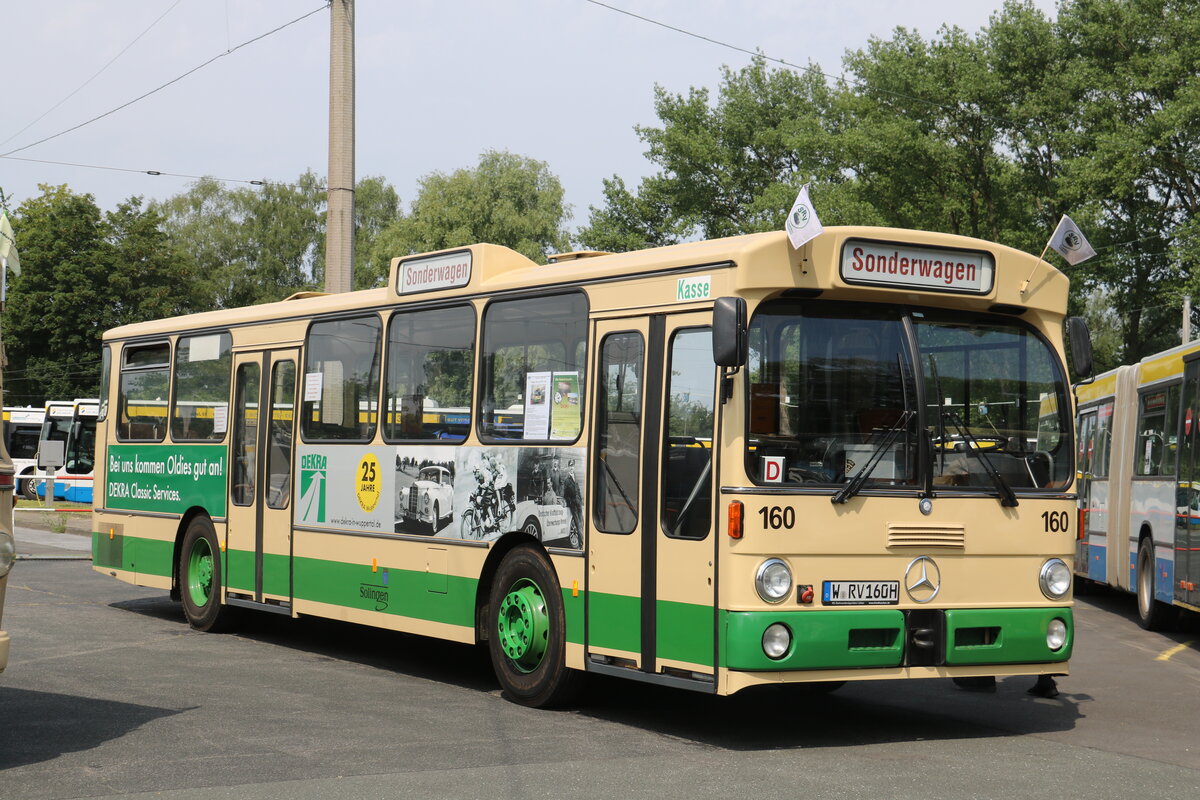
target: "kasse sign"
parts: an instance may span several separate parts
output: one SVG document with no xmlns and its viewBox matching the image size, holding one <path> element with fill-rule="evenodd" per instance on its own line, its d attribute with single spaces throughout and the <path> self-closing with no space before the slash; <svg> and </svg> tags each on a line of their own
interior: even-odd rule
<svg viewBox="0 0 1200 800">
<path fill-rule="evenodd" d="M 991 290 L 994 277 L 994 260 L 988 252 L 931 248 L 856 239 L 849 239 L 843 244 L 840 268 L 841 277 L 848 283 L 960 293 L 985 294 Z"/>
</svg>

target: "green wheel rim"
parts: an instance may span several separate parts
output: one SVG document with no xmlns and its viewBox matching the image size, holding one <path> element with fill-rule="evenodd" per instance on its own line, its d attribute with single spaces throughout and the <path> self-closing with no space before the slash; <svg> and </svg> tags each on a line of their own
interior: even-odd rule
<svg viewBox="0 0 1200 800">
<path fill-rule="evenodd" d="M 525 673 L 534 671 L 541 663 L 548 647 L 549 618 L 546 603 L 540 587 L 530 579 L 521 579 L 514 584 L 502 600 L 498 612 L 498 632 L 500 647 L 518 670 Z"/>
<path fill-rule="evenodd" d="M 192 545 L 188 557 L 187 589 L 191 600 L 195 606 L 200 607 L 207 605 L 212 596 L 214 573 L 214 555 L 207 539 L 199 537 Z"/>
</svg>

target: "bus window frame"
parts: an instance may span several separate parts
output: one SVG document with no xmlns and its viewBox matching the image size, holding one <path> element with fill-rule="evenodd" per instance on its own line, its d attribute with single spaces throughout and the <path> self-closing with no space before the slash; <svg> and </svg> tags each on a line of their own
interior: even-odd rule
<svg viewBox="0 0 1200 800">
<path fill-rule="evenodd" d="M 232 332 L 226 329 L 187 333 L 176 336 L 172 350 L 170 397 L 168 420 L 171 442 L 193 444 L 223 444 L 228 436 L 228 416 L 231 403 L 231 397 L 234 378 L 234 356 Z M 228 337 L 228 347 L 225 354 L 229 365 L 226 387 L 226 410 L 227 417 L 226 430 L 218 436 L 195 438 L 176 437 L 175 432 L 175 413 L 178 400 L 178 352 L 181 342 L 186 339 L 195 339 L 209 336 Z"/>
<path fill-rule="evenodd" d="M 474 431 L 482 444 L 512 446 L 535 445 L 547 447 L 568 447 L 577 446 L 587 428 L 587 398 L 590 388 L 587 384 L 591 318 L 590 314 L 591 306 L 589 294 L 581 288 L 574 287 L 564 290 L 509 295 L 491 300 L 484 306 L 477 323 L 477 338 L 476 353 L 477 371 L 472 410 L 474 417 Z M 579 378 L 579 432 L 574 439 L 532 439 L 497 437 L 483 430 L 485 416 L 483 409 L 485 390 L 491 391 L 491 383 L 484 378 L 488 356 L 486 337 L 489 311 L 498 304 L 531 300 L 544 300 L 572 295 L 582 297 L 584 307 L 581 319 L 583 326 L 582 351 L 583 363 L 576 365 Z"/>
<path fill-rule="evenodd" d="M 118 387 L 118 403 L 116 435 L 117 442 L 142 443 L 165 443 L 168 437 L 170 425 L 171 392 L 172 388 L 171 371 L 174 357 L 173 340 L 169 337 L 140 341 L 124 342 L 121 349 L 121 366 L 116 372 Z M 130 351 L 165 345 L 167 352 L 167 359 L 165 363 L 167 383 L 167 399 L 164 406 L 164 421 L 161 435 L 157 438 L 140 438 L 126 437 L 122 435 L 121 418 L 126 415 L 124 410 L 127 406 L 124 390 L 123 377 L 127 372 L 140 373 L 163 368 L 158 364 L 131 369 L 127 369 L 128 355 Z"/>
<path fill-rule="evenodd" d="M 708 496 L 705 503 L 709 515 L 708 524 L 702 536 L 690 536 L 671 531 L 671 522 L 678 524 L 679 516 L 669 523 L 667 518 L 666 489 L 668 455 L 670 448 L 670 399 L 671 379 L 674 373 L 675 355 L 674 347 L 680 335 L 701 332 L 709 333 L 710 345 L 707 352 L 711 354 L 711 340 L 715 333 L 713 326 L 709 324 L 682 325 L 671 330 L 664 343 L 663 362 L 661 419 L 651 422 L 661 426 L 659 465 L 659 477 L 656 489 L 659 495 L 658 526 L 662 535 L 668 539 L 683 541 L 706 541 L 717 527 L 717 521 L 713 498 L 713 488 L 716 481 L 719 417 L 721 408 L 717 386 L 721 371 L 709 355 L 709 361 L 712 367 L 712 423 L 708 449 Z M 702 502 L 702 497 L 696 496 L 697 505 Z"/>
<path fill-rule="evenodd" d="M 379 308 L 355 309 L 351 312 L 317 316 L 310 318 L 304 332 L 298 363 L 298 405 L 300 417 L 297 421 L 297 432 L 302 443 L 326 445 L 339 444 L 371 444 L 380 432 L 379 418 L 383 412 L 382 401 L 384 364 L 383 360 L 386 326 Z M 368 435 L 364 438 L 308 438 L 304 422 L 308 413 L 305 408 L 307 402 L 304 398 L 312 329 L 317 325 L 359 319 L 374 319 L 379 325 L 379 336 L 376 342 L 375 355 L 378 365 L 376 390 L 373 395 L 377 405 L 375 413 L 376 418 Z"/>
<path fill-rule="evenodd" d="M 475 305 L 467 297 L 440 304 L 396 308 L 386 319 L 382 332 L 382 344 L 383 348 L 380 385 L 379 433 L 384 443 L 393 444 L 449 446 L 461 445 L 467 440 L 475 422 L 475 401 L 478 377 L 480 373 L 479 356 L 481 333 L 481 316 Z M 387 425 L 382 422 L 388 412 L 387 403 L 391 396 L 390 388 L 391 346 L 390 334 L 393 321 L 400 316 L 457 309 L 467 308 L 472 316 L 473 334 L 471 338 L 471 351 L 472 361 L 470 369 L 471 384 L 467 404 L 467 412 L 470 418 L 467 424 L 467 434 L 458 439 L 420 438 L 389 438 Z"/>
<path fill-rule="evenodd" d="M 99 398 L 99 406 L 97 418 L 97 422 L 102 422 L 107 419 L 110 393 L 110 386 L 112 375 L 112 353 L 110 344 L 104 342 L 102 349 L 101 376 Z"/>
<path fill-rule="evenodd" d="M 913 338 L 909 346 L 917 346 L 915 313 L 936 313 L 984 322 L 1001 320 L 1010 326 L 1019 328 L 1040 342 L 1052 356 L 1051 365 L 1063 389 L 1058 408 L 1060 439 L 1056 453 L 1069 453 L 1074 464 L 1077 445 L 1075 431 L 1076 415 L 1070 413 L 1070 385 L 1065 363 L 1058 358 L 1060 353 L 1051 340 L 1029 321 L 1011 315 L 936 306 L 907 304 L 887 304 L 876 301 L 815 300 L 803 298 L 798 305 L 833 303 L 879 306 L 897 305 L 900 310 L 900 323 L 906 328 L 911 328 Z M 834 494 L 845 484 L 823 483 L 773 483 L 760 480 L 751 464 L 749 447 L 744 445 L 743 461 L 747 479 L 756 487 L 792 494 Z M 866 486 L 859 494 L 866 496 L 920 496 L 925 490 L 920 475 L 913 486 Z M 1067 476 L 1065 484 L 1041 487 L 1012 487 L 1017 496 L 1061 495 L 1075 481 L 1072 474 Z M 935 494 L 944 497 L 964 497 L 990 492 L 990 488 L 982 485 L 964 486 L 936 485 Z M 744 441 L 748 443 L 751 437 L 751 387 L 748 379 L 743 382 L 741 394 L 745 412 L 742 425 Z M 747 346 L 751 343 L 754 318 L 763 306 L 788 299 L 776 296 L 760 301 L 748 319 Z M 927 409 L 918 409 L 917 426 L 928 426 Z M 920 368 L 912 364 L 911 358 L 919 353 L 908 353 L 910 368 L 914 369 L 913 379 L 920 382 L 925 379 L 919 376 Z"/>
<path fill-rule="evenodd" d="M 1169 455 L 1173 463 L 1169 472 L 1163 472 L 1163 466 L 1168 457 L 1168 446 L 1170 437 L 1178 437 L 1182 396 L 1183 379 L 1179 378 L 1154 383 L 1138 387 L 1136 397 L 1136 414 L 1134 422 L 1134 430 L 1131 479 L 1135 481 L 1160 481 L 1166 479 L 1174 480 L 1178 472 L 1178 452 L 1179 442 L 1176 438 L 1174 454 Z M 1161 413 L 1162 425 L 1158 435 L 1161 439 L 1161 449 L 1155 464 L 1155 472 L 1141 473 L 1144 451 L 1143 442 L 1144 438 L 1143 425 L 1146 418 L 1145 401 L 1147 397 L 1159 393 L 1164 395 L 1164 406 Z"/>
<path fill-rule="evenodd" d="M 596 498 L 592 511 L 593 526 L 597 532 L 612 535 L 627 536 L 637 531 L 642 521 L 643 501 L 641 495 L 644 459 L 644 438 L 646 431 L 646 377 L 648 346 L 645 333 L 636 329 L 608 331 L 597 342 L 596 381 L 597 413 L 592 430 L 593 454 L 588 465 L 592 472 L 590 488 Z M 600 505 L 603 501 L 600 485 L 601 468 L 598 463 L 604 450 L 600 442 L 601 433 L 609 430 L 607 419 L 601 412 L 607 410 L 607 400 L 600 399 L 606 396 L 603 371 L 607 363 L 604 353 L 605 344 L 614 338 L 636 336 L 640 350 L 638 362 L 642 371 L 638 378 L 638 427 L 636 440 L 637 450 L 635 467 L 633 521 L 629 530 L 612 530 L 604 527 L 608 522 L 600 516 Z"/>
</svg>

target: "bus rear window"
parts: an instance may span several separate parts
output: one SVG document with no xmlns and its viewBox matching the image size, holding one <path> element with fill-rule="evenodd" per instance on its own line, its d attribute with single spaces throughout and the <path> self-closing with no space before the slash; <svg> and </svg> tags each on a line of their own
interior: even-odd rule
<svg viewBox="0 0 1200 800">
<path fill-rule="evenodd" d="M 167 425 L 167 405 L 169 390 L 170 345 L 166 342 L 144 345 L 128 345 L 123 349 L 118 402 L 119 406 L 118 439 L 124 441 L 163 441 Z"/>
<path fill-rule="evenodd" d="M 366 442 L 373 438 L 378 413 L 381 325 L 379 316 L 360 317 L 313 323 L 307 337 L 302 415 L 302 433 L 305 441 L 353 441 Z"/>
</svg>

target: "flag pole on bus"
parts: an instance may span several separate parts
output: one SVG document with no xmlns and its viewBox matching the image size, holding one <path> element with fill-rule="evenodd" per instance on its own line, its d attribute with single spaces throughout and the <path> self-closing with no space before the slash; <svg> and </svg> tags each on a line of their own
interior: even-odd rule
<svg viewBox="0 0 1200 800">
<path fill-rule="evenodd" d="M 1064 214 L 1033 267 L 1029 275 L 1022 285 L 1020 291 L 1021 295 L 1025 295 L 1038 265 L 1042 262 L 1047 251 L 1052 248 L 1073 266 L 1077 265 L 1096 255 L 1095 251 L 1079 228 L 1070 217 Z"/>
<path fill-rule="evenodd" d="M 801 188 L 794 203 L 788 213 L 785 228 L 793 248 L 798 250 L 806 243 L 822 233 L 824 229 L 809 198 L 808 189 L 809 184 L 805 184 Z"/>
</svg>

